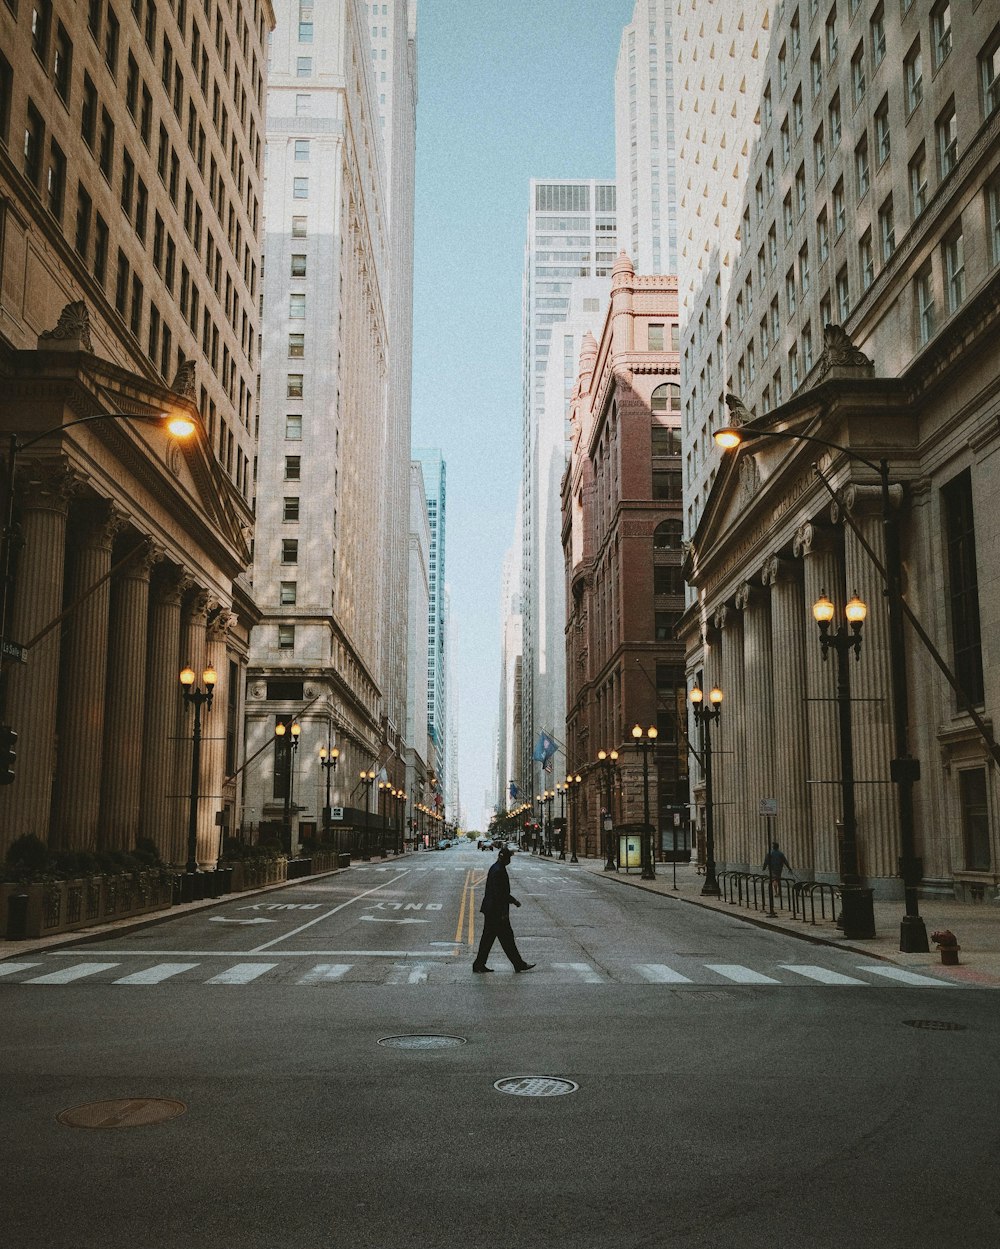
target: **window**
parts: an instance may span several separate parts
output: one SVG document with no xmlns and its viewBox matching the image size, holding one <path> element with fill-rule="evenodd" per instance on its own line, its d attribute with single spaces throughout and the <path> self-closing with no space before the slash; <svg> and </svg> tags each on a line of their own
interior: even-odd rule
<svg viewBox="0 0 1000 1249">
<path fill-rule="evenodd" d="M 779 340 L 781 332 L 781 323 L 779 305 L 777 295 L 772 300 L 770 307 L 771 337 L 773 342 L 777 344 Z"/>
<path fill-rule="evenodd" d="M 293 178 L 293 198 L 298 199 L 307 199 L 309 192 L 309 177 L 299 176 Z"/>
<path fill-rule="evenodd" d="M 109 241 L 109 228 L 100 214 L 96 214 L 95 225 L 95 241 L 93 267 L 93 272 L 96 280 L 103 286 L 106 279 Z"/>
<path fill-rule="evenodd" d="M 839 90 L 834 96 L 829 106 L 828 112 L 830 135 L 831 150 L 835 151 L 839 145 L 842 135 L 842 116 Z"/>
<path fill-rule="evenodd" d="M 304 375 L 300 374 L 287 374 L 286 392 L 287 398 L 302 398 L 304 386 Z"/>
<path fill-rule="evenodd" d="M 670 501 L 681 501 L 681 475 L 680 471 L 655 470 L 652 474 L 652 496 L 653 500 Z"/>
<path fill-rule="evenodd" d="M 874 257 L 871 228 L 868 228 L 859 242 L 859 262 L 862 278 L 862 290 L 867 290 L 874 280 Z"/>
<path fill-rule="evenodd" d="M 290 333 L 288 339 L 288 356 L 294 358 L 299 358 L 304 357 L 304 345 L 305 335 L 302 333 Z"/>
<path fill-rule="evenodd" d="M 651 398 L 651 412 L 656 413 L 667 413 L 676 414 L 681 412 L 681 406 L 680 388 L 677 384 L 669 383 L 664 383 L 654 389 Z"/>
<path fill-rule="evenodd" d="M 851 77 L 854 107 L 857 107 L 863 99 L 866 88 L 866 69 L 863 43 L 859 43 L 851 62 Z"/>
<path fill-rule="evenodd" d="M 768 201 L 772 198 L 775 190 L 775 178 L 773 157 L 773 153 L 770 153 L 765 162 L 765 181 Z"/>
<path fill-rule="evenodd" d="M 312 57 L 296 57 L 296 76 L 300 78 L 309 77 L 312 73 Z"/>
<path fill-rule="evenodd" d="M 986 186 L 987 208 L 987 214 L 991 264 L 995 266 L 1000 263 L 1000 179 L 995 179 Z"/>
<path fill-rule="evenodd" d="M 278 624 L 278 643 L 279 649 L 286 650 L 294 650 L 295 642 L 295 626 L 286 624 Z"/>
<path fill-rule="evenodd" d="M 682 613 L 675 612 L 657 611 L 654 613 L 655 625 L 655 640 L 659 642 L 674 640 L 676 627 Z"/>
<path fill-rule="evenodd" d="M 78 187 L 75 239 L 75 250 L 82 259 L 86 260 L 88 251 L 92 214 L 92 199 L 81 182 Z"/>
<path fill-rule="evenodd" d="M 965 297 L 964 242 L 961 225 L 946 237 L 942 245 L 944 265 L 946 298 L 948 314 L 952 314 L 961 306 Z"/>
<path fill-rule="evenodd" d="M 851 307 L 849 282 L 847 266 L 845 265 L 838 272 L 836 279 L 836 292 L 839 321 L 842 326 L 849 317 Z"/>
<path fill-rule="evenodd" d="M 800 287 L 804 298 L 809 293 L 811 283 L 809 253 L 809 246 L 807 241 L 800 249 L 798 254 Z"/>
<path fill-rule="evenodd" d="M 654 575 L 654 595 L 670 595 L 679 596 L 684 593 L 685 584 L 680 567 L 676 565 L 656 564 L 653 569 Z"/>
<path fill-rule="evenodd" d="M 793 63 L 797 58 L 801 50 L 801 29 L 798 9 L 796 9 L 792 17 L 790 24 L 791 52 L 791 58 Z"/>
<path fill-rule="evenodd" d="M 31 28 L 32 51 L 44 65 L 47 60 L 48 43 L 51 20 L 51 0 L 36 0 L 32 7 Z"/>
<path fill-rule="evenodd" d="M 282 605 L 295 605 L 297 600 L 297 581 L 280 581 L 279 602 Z"/>
<path fill-rule="evenodd" d="M 834 188 L 833 197 L 834 229 L 835 238 L 839 238 L 845 229 L 846 221 L 846 205 L 843 178 L 840 178 Z"/>
<path fill-rule="evenodd" d="M 933 275 L 931 266 L 928 262 L 918 273 L 914 282 L 915 288 L 919 343 L 925 345 L 933 335 L 935 323 Z"/>
<path fill-rule="evenodd" d="M 939 177 L 943 180 L 954 168 L 957 162 L 957 126 L 954 96 L 952 96 L 936 120 L 935 127 Z"/>
<path fill-rule="evenodd" d="M 952 47 L 952 31 L 950 5 L 950 0 L 938 0 L 931 13 L 932 53 L 933 66 L 936 71 L 948 56 Z"/>
<path fill-rule="evenodd" d="M 978 57 L 983 111 L 984 118 L 991 116 L 1000 105 L 1000 29 L 998 27 Z"/>
<path fill-rule="evenodd" d="M 793 344 L 788 353 L 789 385 L 790 392 L 794 393 L 799 384 L 799 370 L 797 346 Z"/>
<path fill-rule="evenodd" d="M 305 254 L 293 254 L 291 257 L 290 276 L 294 278 L 302 278 L 306 277 L 306 263 L 307 259 Z"/>
<path fill-rule="evenodd" d="M 682 522 L 677 519 L 668 519 L 663 521 L 658 525 L 653 534 L 653 545 L 654 551 L 671 550 L 680 550 L 682 540 Z"/>
<path fill-rule="evenodd" d="M 650 323 L 647 327 L 647 349 L 650 351 L 664 351 L 664 324 L 658 324 Z"/>
<path fill-rule="evenodd" d="M 870 185 L 870 177 L 869 156 L 867 136 L 863 136 L 855 148 L 855 165 L 857 192 L 858 201 L 866 195 Z"/>
<path fill-rule="evenodd" d="M 775 227 L 772 223 L 768 233 L 768 243 L 769 263 L 772 270 L 776 267 L 778 260 L 778 253 L 776 231 Z"/>
<path fill-rule="evenodd" d="M 820 325 L 825 326 L 831 324 L 833 319 L 832 312 L 832 302 L 829 290 L 827 290 L 821 298 L 820 303 Z"/>
<path fill-rule="evenodd" d="M 134 163 L 127 149 L 123 149 L 120 200 L 122 210 L 131 220 L 134 190 Z"/>
<path fill-rule="evenodd" d="M 887 262 L 894 253 L 896 244 L 895 239 L 893 201 L 891 193 L 879 209 L 878 217 L 882 262 Z"/>
<path fill-rule="evenodd" d="M 836 5 L 832 5 L 826 23 L 826 39 L 828 63 L 831 65 L 836 61 L 839 45 L 837 31 L 837 18 Z"/>
<path fill-rule="evenodd" d="M 877 68 L 885 57 L 886 51 L 886 41 L 884 7 L 884 3 L 879 3 L 870 20 L 870 30 L 871 52 L 873 68 Z"/>
<path fill-rule="evenodd" d="M 829 227 L 826 207 L 824 207 L 817 220 L 817 241 L 820 263 L 824 263 L 828 258 L 830 253 L 829 238 Z"/>
<path fill-rule="evenodd" d="M 984 698 L 983 666 L 981 642 L 977 563 L 971 473 L 967 469 L 944 486 L 941 492 L 947 552 L 948 596 L 952 637 L 953 669 L 966 696 L 972 703 L 982 703 Z"/>
<path fill-rule="evenodd" d="M 654 422 L 651 427 L 651 448 L 653 456 L 659 456 L 676 455 L 680 453 L 680 440 L 678 431 L 673 427 Z"/>
<path fill-rule="evenodd" d="M 765 132 L 769 129 L 773 118 L 773 112 L 771 90 L 771 86 L 769 82 L 765 87 L 763 94 L 762 105 L 762 113 L 761 128 Z M 779 52 L 779 60 L 782 54 Z"/>
<path fill-rule="evenodd" d="M 791 192 L 789 191 L 786 195 L 783 201 L 783 213 L 784 235 L 786 242 L 791 239 L 794 227 Z"/>
<path fill-rule="evenodd" d="M 909 178 L 911 213 L 913 220 L 916 220 L 926 207 L 927 197 L 927 181 L 926 162 L 924 145 L 922 143 L 909 163 Z"/>
<path fill-rule="evenodd" d="M 295 97 L 295 116 L 299 117 L 304 116 L 309 116 L 311 112 L 311 96 L 307 94 L 297 94 Z"/>
<path fill-rule="evenodd" d="M 922 97 L 922 70 L 919 37 L 911 47 L 904 60 L 904 80 L 906 99 L 906 109 L 908 116 L 920 104 Z"/>
<path fill-rule="evenodd" d="M 788 117 L 786 115 L 780 128 L 780 143 L 782 159 L 782 168 L 786 167 L 790 159 L 791 151 L 791 146 Z"/>
<path fill-rule="evenodd" d="M 300 480 L 301 472 L 301 456 L 285 456 L 284 480 L 295 481 Z"/>
<path fill-rule="evenodd" d="M 119 22 L 113 10 L 109 5 L 106 12 L 105 33 L 105 62 L 113 77 L 116 75 L 119 40 Z"/>
<path fill-rule="evenodd" d="M 779 49 L 778 60 L 779 94 L 783 93 L 787 86 L 788 82 L 787 53 L 786 45 L 783 43 Z M 768 124 L 770 121 L 770 108 L 768 108 Z"/>
<path fill-rule="evenodd" d="M 958 773 L 962 820 L 964 858 L 964 871 L 991 872 L 990 827 L 986 770 L 982 768 L 961 769 Z"/>
<path fill-rule="evenodd" d="M 800 87 L 793 97 L 792 105 L 793 121 L 793 129 L 796 139 L 800 138 L 803 132 L 804 118 L 803 101 Z"/>
<path fill-rule="evenodd" d="M 141 331 L 143 302 L 143 285 L 137 274 L 133 273 L 132 280 L 130 328 L 133 335 L 139 337 Z"/>
<path fill-rule="evenodd" d="M 808 375 L 813 365 L 813 351 L 811 323 L 807 322 L 803 329 L 802 334 L 803 361 L 804 375 Z"/>
<path fill-rule="evenodd" d="M 282 518 L 284 522 L 298 522 L 300 518 L 299 496 L 287 496 L 283 498 L 283 514 Z"/>
<path fill-rule="evenodd" d="M 84 77 L 82 109 L 81 114 L 81 136 L 93 152 L 96 139 L 98 102 L 96 87 L 86 72 Z"/>
<path fill-rule="evenodd" d="M 309 159 L 310 155 L 310 141 L 307 139 L 296 139 L 294 146 L 294 157 L 295 161 L 305 161 Z"/>
<path fill-rule="evenodd" d="M 71 68 L 72 63 L 73 45 L 64 27 L 60 21 L 57 30 L 53 70 L 53 76 L 55 88 L 63 103 L 68 105 L 70 98 Z"/>
<path fill-rule="evenodd" d="M 289 319 L 304 319 L 306 314 L 306 294 L 301 293 L 291 293 L 289 297 Z"/>
<path fill-rule="evenodd" d="M 796 311 L 796 287 L 794 267 L 790 267 L 785 276 L 785 287 L 787 311 L 789 318 L 793 317 Z"/>
<path fill-rule="evenodd" d="M 307 237 L 307 218 L 304 216 L 293 216 L 291 238 L 303 238 Z"/>
<path fill-rule="evenodd" d="M 287 414 L 285 420 L 285 439 L 296 441 L 301 440 L 302 436 L 302 414 Z"/>
<path fill-rule="evenodd" d="M 114 124 L 107 110 L 102 107 L 102 112 L 99 151 L 99 166 L 102 174 L 110 183 L 113 170 L 114 136 Z"/>
<path fill-rule="evenodd" d="M 806 180 L 804 164 L 800 164 L 795 176 L 796 208 L 797 216 L 801 217 L 805 210 L 806 206 Z"/>
<path fill-rule="evenodd" d="M 66 158 L 62 151 L 55 141 L 51 139 L 49 161 L 46 180 L 46 194 L 48 211 L 61 222 L 64 206 L 66 179 Z"/>
<path fill-rule="evenodd" d="M 890 156 L 890 140 L 888 102 L 888 95 L 885 95 L 875 112 L 875 121 L 877 144 L 878 160 L 880 167 Z"/>
<path fill-rule="evenodd" d="M 37 190 L 40 184 L 45 132 L 44 122 L 41 115 L 31 102 L 27 104 L 23 151 L 23 172 L 26 179 Z"/>
<path fill-rule="evenodd" d="M 281 546 L 281 564 L 292 564 L 298 563 L 298 539 L 282 539 Z"/>
<path fill-rule="evenodd" d="M 822 64 L 821 57 L 820 46 L 817 42 L 810 59 L 810 71 L 811 93 L 814 100 L 818 97 L 822 89 Z"/>
</svg>

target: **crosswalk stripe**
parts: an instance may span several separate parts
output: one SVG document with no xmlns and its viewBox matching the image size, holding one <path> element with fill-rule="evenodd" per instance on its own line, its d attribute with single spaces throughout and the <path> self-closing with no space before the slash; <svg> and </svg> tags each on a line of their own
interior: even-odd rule
<svg viewBox="0 0 1000 1249">
<path fill-rule="evenodd" d="M 119 966 L 119 963 L 84 963 L 75 965 L 47 974 L 29 979 L 21 983 L 30 984 L 65 984 L 99 972 Z"/>
<path fill-rule="evenodd" d="M 727 965 L 705 964 L 706 968 L 734 982 L 744 984 L 779 984 L 779 981 L 755 971 L 741 965 Z"/>
<path fill-rule="evenodd" d="M 829 985 L 869 986 L 864 981 L 819 966 L 809 965 L 781 965 L 784 969 L 818 982 Z"/>
<path fill-rule="evenodd" d="M 666 965 L 658 964 L 637 964 L 636 969 L 645 980 L 654 983 L 692 983 L 690 979 L 682 975 Z"/>
<path fill-rule="evenodd" d="M 593 983 L 600 984 L 604 983 L 603 977 L 587 963 L 553 962 L 552 966 L 558 969 L 575 971 L 585 983 Z"/>
<path fill-rule="evenodd" d="M 916 974 L 900 968 L 879 966 L 862 966 L 857 969 L 893 980 L 903 984 L 930 987 L 957 987 L 954 982 L 946 981 Z"/>
<path fill-rule="evenodd" d="M 334 981 L 341 979 L 351 968 L 352 964 L 318 964 L 295 982 L 300 985 L 309 985 Z"/>
<path fill-rule="evenodd" d="M 3 976 L 30 969 L 40 965 L 34 962 L 13 962 L 11 963 L 4 963 L 0 964 L 0 976 Z"/>
<path fill-rule="evenodd" d="M 206 981 L 207 984 L 245 984 L 257 978 L 278 965 L 274 963 L 242 963 L 234 966 Z"/>
<path fill-rule="evenodd" d="M 164 980 L 188 970 L 196 969 L 199 963 L 163 963 L 141 971 L 136 972 L 113 981 L 114 984 L 139 985 L 157 984 Z"/>
</svg>

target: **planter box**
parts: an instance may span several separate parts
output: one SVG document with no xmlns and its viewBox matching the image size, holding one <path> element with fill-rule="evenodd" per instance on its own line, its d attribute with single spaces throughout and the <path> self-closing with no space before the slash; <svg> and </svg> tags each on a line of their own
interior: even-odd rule
<svg viewBox="0 0 1000 1249">
<path fill-rule="evenodd" d="M 169 908 L 173 904 L 170 878 L 162 879 L 159 872 L 143 872 L 135 876 L 121 875 L 25 884 L 5 884 L 0 887 L 0 918 L 6 927 L 10 897 L 16 894 L 28 894 L 26 937 L 39 937 L 74 931 L 112 919 L 123 918 Z"/>
</svg>

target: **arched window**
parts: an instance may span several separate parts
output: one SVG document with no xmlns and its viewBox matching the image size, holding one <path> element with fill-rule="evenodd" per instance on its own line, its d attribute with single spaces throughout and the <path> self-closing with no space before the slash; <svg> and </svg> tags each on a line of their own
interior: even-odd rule
<svg viewBox="0 0 1000 1249">
<path fill-rule="evenodd" d="M 680 386 L 673 383 L 663 383 L 654 390 L 651 397 L 651 412 L 658 413 L 679 414 L 681 409 Z"/>
<path fill-rule="evenodd" d="M 678 519 L 668 519 L 661 522 L 654 531 L 653 540 L 653 547 L 655 551 L 668 550 L 676 550 L 680 548 L 682 537 L 682 522 Z"/>
</svg>

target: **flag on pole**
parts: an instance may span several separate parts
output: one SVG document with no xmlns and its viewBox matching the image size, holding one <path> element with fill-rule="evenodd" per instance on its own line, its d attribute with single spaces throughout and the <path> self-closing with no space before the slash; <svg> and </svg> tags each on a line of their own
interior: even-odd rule
<svg viewBox="0 0 1000 1249">
<path fill-rule="evenodd" d="M 547 774 L 553 774 L 553 760 L 550 755 L 543 763 L 543 771 Z"/>
<path fill-rule="evenodd" d="M 509 782 L 509 799 L 514 802 L 520 795 L 519 789 L 515 781 L 511 780 Z"/>
<path fill-rule="evenodd" d="M 543 731 L 539 735 L 534 748 L 532 757 L 534 761 L 545 763 L 556 753 L 556 744 L 552 737 Z"/>
</svg>

